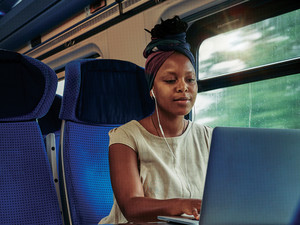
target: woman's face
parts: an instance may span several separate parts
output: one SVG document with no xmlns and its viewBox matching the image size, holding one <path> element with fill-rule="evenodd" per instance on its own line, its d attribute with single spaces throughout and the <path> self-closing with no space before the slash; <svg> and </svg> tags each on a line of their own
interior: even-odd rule
<svg viewBox="0 0 300 225">
<path fill-rule="evenodd" d="M 153 89 L 159 109 L 165 113 L 179 116 L 188 114 L 192 108 L 195 102 L 198 88 L 197 85 L 194 67 L 193 66 L 188 58 L 182 54 L 178 53 L 174 53 L 165 61 L 158 71 L 154 80 Z"/>
</svg>

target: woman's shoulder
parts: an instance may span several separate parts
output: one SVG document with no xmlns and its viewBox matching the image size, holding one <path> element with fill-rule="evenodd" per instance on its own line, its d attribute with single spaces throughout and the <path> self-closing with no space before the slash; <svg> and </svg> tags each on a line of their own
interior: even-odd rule
<svg viewBox="0 0 300 225">
<path fill-rule="evenodd" d="M 109 131 L 109 135 L 116 135 L 120 133 L 134 133 L 141 128 L 138 127 L 140 126 L 138 121 L 134 120 L 132 120 L 118 127 L 114 128 Z"/>
<path fill-rule="evenodd" d="M 209 152 L 210 147 L 212 138 L 213 128 L 209 126 L 193 122 L 191 130 L 192 130 L 192 135 L 193 140 L 201 146 L 202 146 L 201 151 L 204 152 Z"/>
<path fill-rule="evenodd" d="M 138 139 L 140 134 L 139 129 L 140 129 L 139 126 L 140 126 L 138 122 L 134 120 L 131 121 L 118 127 L 114 128 L 113 129 L 109 131 L 109 146 L 113 144 L 123 144 L 128 146 L 134 150 L 135 151 L 137 151 L 136 143 L 137 137 Z"/>
<path fill-rule="evenodd" d="M 211 138 L 213 130 L 213 128 L 209 126 L 201 124 L 195 122 L 191 122 L 191 128 L 192 132 L 200 135 L 201 134 L 209 138 Z"/>
</svg>

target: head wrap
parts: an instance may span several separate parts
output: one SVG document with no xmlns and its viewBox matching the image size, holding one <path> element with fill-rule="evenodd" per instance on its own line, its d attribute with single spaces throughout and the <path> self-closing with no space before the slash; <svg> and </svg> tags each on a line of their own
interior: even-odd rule
<svg viewBox="0 0 300 225">
<path fill-rule="evenodd" d="M 159 69 L 169 56 L 173 54 L 174 52 L 178 52 L 188 57 L 192 64 L 195 69 L 195 60 L 193 55 L 190 50 L 190 45 L 186 41 L 186 32 L 181 33 L 172 35 L 167 35 L 163 38 L 152 38 L 152 40 L 146 47 L 143 53 L 144 57 L 147 58 L 145 66 L 145 70 L 146 76 L 148 82 L 149 90 L 152 88 L 155 77 Z"/>
</svg>

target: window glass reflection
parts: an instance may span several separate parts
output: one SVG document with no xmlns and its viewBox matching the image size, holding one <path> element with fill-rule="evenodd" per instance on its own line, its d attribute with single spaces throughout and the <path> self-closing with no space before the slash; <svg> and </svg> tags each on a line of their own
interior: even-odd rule
<svg viewBox="0 0 300 225">
<path fill-rule="evenodd" d="M 300 74 L 288 76 L 267 80 L 220 89 L 198 94 L 194 109 L 194 121 L 196 122 L 214 127 L 219 126 L 257 127 L 276 128 L 295 128 L 300 129 Z"/>
<path fill-rule="evenodd" d="M 202 79 L 238 71 L 280 61 L 294 58 L 300 56 L 300 9 L 292 12 L 272 18 L 253 24 L 225 33 L 206 39 L 201 45 L 198 52 L 199 60 L 199 71 L 198 78 Z"/>
</svg>

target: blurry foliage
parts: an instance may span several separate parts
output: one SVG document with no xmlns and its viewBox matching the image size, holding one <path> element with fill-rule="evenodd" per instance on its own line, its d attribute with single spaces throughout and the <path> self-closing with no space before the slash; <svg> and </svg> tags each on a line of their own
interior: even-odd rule
<svg viewBox="0 0 300 225">
<path fill-rule="evenodd" d="M 195 110 L 195 122 L 213 126 L 265 127 L 272 128 L 295 128 L 300 129 L 300 74 L 297 74 L 288 76 L 220 89 L 198 94 Z M 209 53 L 209 57 L 205 57 L 205 60 L 199 59 L 200 75 L 205 78 L 228 73 L 239 70 L 241 66 L 245 69 L 293 58 L 300 56 L 300 9 L 293 12 L 263 21 L 222 35 L 222 39 L 231 38 L 233 48 L 240 46 L 242 48 L 235 50 L 221 48 L 221 52 L 217 48 Z M 211 41 L 221 41 L 220 37 L 213 37 Z M 226 62 L 234 63 L 226 66 Z M 214 46 L 213 42 L 209 46 Z"/>
</svg>

